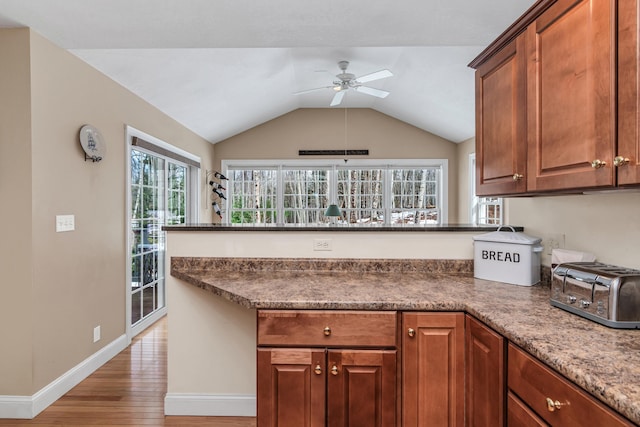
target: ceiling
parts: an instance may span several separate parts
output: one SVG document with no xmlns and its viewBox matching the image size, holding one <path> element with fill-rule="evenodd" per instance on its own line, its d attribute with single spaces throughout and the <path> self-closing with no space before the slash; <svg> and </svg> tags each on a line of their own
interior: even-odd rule
<svg viewBox="0 0 640 427">
<path fill-rule="evenodd" d="M 328 108 L 334 93 L 330 88 L 299 95 L 293 92 L 330 85 L 339 71 L 337 61 L 350 60 L 349 72 L 359 76 L 387 68 L 395 75 L 366 85 L 391 92 L 382 100 L 349 89 L 339 108 L 371 108 L 452 141 L 459 142 L 474 136 L 474 73 L 466 65 L 532 4 L 535 0 L 354 0 L 348 1 L 268 0 L 0 0 L 0 27 L 27 26 L 59 46 L 68 50 L 210 142 L 215 143 L 298 108 Z"/>
</svg>

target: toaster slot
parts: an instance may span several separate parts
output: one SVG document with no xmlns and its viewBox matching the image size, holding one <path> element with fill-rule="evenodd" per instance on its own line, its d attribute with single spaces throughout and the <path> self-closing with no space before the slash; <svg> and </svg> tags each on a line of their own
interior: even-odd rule
<svg viewBox="0 0 640 427">
<path fill-rule="evenodd" d="M 590 273 L 573 270 L 568 270 L 565 277 L 564 284 L 564 288 L 563 292 L 567 295 L 576 297 L 578 301 L 584 301 L 589 303 L 593 303 L 593 289 L 596 282 L 596 276 L 594 274 Z"/>
<path fill-rule="evenodd" d="M 623 280 L 618 291 L 616 305 L 617 313 L 614 313 L 614 319 L 618 321 L 627 322 L 640 322 L 640 278 L 630 278 L 627 280 Z"/>
</svg>

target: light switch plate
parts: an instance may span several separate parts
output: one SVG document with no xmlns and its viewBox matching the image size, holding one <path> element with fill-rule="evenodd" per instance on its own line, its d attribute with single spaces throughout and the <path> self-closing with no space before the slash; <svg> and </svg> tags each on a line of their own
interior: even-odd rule
<svg viewBox="0 0 640 427">
<path fill-rule="evenodd" d="M 56 232 L 64 232 L 71 231 L 75 230 L 75 215 L 56 215 Z"/>
</svg>

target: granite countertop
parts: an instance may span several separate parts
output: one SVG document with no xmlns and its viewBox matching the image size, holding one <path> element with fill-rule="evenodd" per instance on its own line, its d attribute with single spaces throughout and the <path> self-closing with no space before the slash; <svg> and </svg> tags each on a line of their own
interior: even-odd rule
<svg viewBox="0 0 640 427">
<path fill-rule="evenodd" d="M 265 224 L 227 225 L 212 223 L 195 223 L 191 224 L 166 225 L 161 228 L 166 231 L 213 231 L 226 232 L 230 231 L 237 232 L 263 231 L 278 232 L 333 232 L 337 231 L 342 232 L 489 232 L 498 230 L 498 226 L 463 224 L 454 224 L 400 225 L 387 226 L 377 225 L 356 226 L 342 225 L 324 225 L 312 226 L 291 224 L 287 225 Z M 525 229 L 521 226 L 510 226 L 516 231 L 522 231 Z"/>
<path fill-rule="evenodd" d="M 595 397 L 636 423 L 640 424 L 640 330 L 617 330 L 606 327 L 551 306 L 549 302 L 549 288 L 543 285 L 524 287 L 472 278 L 472 260 L 451 261 L 447 260 L 311 260 L 211 258 L 171 258 L 171 272 L 173 276 L 248 308 L 263 309 L 294 309 L 464 311 L 474 316 L 566 377 Z"/>
</svg>

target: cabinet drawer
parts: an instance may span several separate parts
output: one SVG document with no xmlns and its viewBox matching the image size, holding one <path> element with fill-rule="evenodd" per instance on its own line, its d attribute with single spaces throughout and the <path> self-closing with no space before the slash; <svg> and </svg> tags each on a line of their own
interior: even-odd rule
<svg viewBox="0 0 640 427">
<path fill-rule="evenodd" d="M 258 345 L 279 346 L 348 347 L 396 347 L 397 315 L 395 311 L 324 311 L 302 310 L 260 310 L 258 314 Z"/>
<path fill-rule="evenodd" d="M 548 427 L 550 426 L 543 421 L 525 404 L 516 396 L 509 391 L 507 399 L 507 426 L 528 427 Z"/>
<path fill-rule="evenodd" d="M 607 426 L 612 427 L 633 425 L 568 381 L 523 351 L 510 344 L 508 351 L 508 387 L 515 394 L 549 424 L 555 427 L 573 426 Z M 561 403 L 560 409 L 548 410 L 547 398 Z"/>
</svg>

